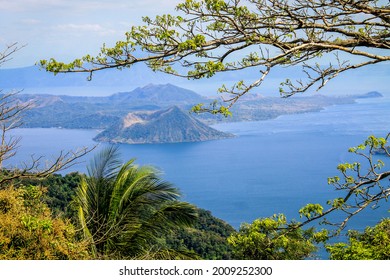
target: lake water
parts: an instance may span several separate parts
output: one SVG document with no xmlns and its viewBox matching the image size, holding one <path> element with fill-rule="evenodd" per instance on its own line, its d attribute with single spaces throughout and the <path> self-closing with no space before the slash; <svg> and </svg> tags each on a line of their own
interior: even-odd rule
<svg viewBox="0 0 390 280">
<path fill-rule="evenodd" d="M 320 112 L 281 116 L 276 119 L 258 122 L 235 123 L 215 125 L 218 129 L 236 134 L 237 138 L 196 143 L 138 145 L 119 145 L 124 160 L 137 158 L 137 164 L 148 164 L 158 167 L 163 173 L 165 179 L 175 184 L 181 191 L 185 200 L 211 211 L 216 216 L 228 222 L 237 229 L 242 222 L 251 222 L 256 218 L 270 216 L 275 213 L 285 213 L 289 219 L 299 219 L 298 210 L 307 203 L 324 203 L 329 199 L 341 196 L 327 184 L 327 177 L 339 175 L 336 166 L 340 163 L 355 160 L 347 151 L 349 147 L 362 143 L 368 135 L 385 136 L 390 130 L 390 97 L 373 99 L 361 99 L 355 104 L 331 106 Z M 92 146 L 97 144 L 91 140 L 98 132 L 90 130 L 35 129 L 19 129 L 14 133 L 23 137 L 19 152 L 9 164 L 28 160 L 30 154 L 44 155 L 48 158 L 55 156 L 60 150 L 68 150 L 83 146 Z M 385 204 L 375 211 L 368 209 L 351 220 L 350 227 L 362 230 L 365 226 L 377 223 L 381 217 L 388 216 L 389 206 Z M 84 162 L 67 171 L 79 170 L 83 172 L 91 154 L 84 158 Z M 100 149 L 105 146 L 101 145 L 96 149 Z"/>
</svg>

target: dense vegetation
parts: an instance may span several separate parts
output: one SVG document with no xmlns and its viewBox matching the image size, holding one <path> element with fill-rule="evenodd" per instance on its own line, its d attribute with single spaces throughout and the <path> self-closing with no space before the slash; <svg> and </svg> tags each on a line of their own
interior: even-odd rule
<svg viewBox="0 0 390 280">
<path fill-rule="evenodd" d="M 42 189 L 38 187 L 29 186 L 16 189 L 12 187 L 0 190 L 0 259 L 7 260 L 15 259 L 20 260 L 24 259 L 28 260 L 55 259 L 67 260 L 74 259 L 86 259 L 90 257 L 87 249 L 86 242 L 77 239 L 75 227 L 67 220 L 57 217 L 53 217 L 50 210 L 44 202 Z"/>
<path fill-rule="evenodd" d="M 313 243 L 313 229 L 304 230 L 300 228 L 295 230 L 287 231 L 283 234 L 280 234 L 280 229 L 286 226 L 287 220 L 285 216 L 281 214 L 269 218 L 257 219 L 251 224 L 242 224 L 239 232 L 231 235 L 228 239 L 229 244 L 232 246 L 235 259 L 249 259 L 286 260 L 303 259 L 307 257 L 316 250 L 316 246 Z"/>
<path fill-rule="evenodd" d="M 197 218 L 191 227 L 176 227 L 165 233 L 159 232 L 156 236 L 152 245 L 161 248 L 169 249 L 166 254 L 171 253 L 170 257 L 178 258 L 178 255 L 173 256 L 171 252 L 180 252 L 181 256 L 186 258 L 219 259 L 232 259 L 232 251 L 227 242 L 227 237 L 235 232 L 234 228 L 225 222 L 211 215 L 209 211 L 197 208 L 194 208 L 196 212 Z M 34 185 L 39 186 L 40 190 L 44 190 L 40 196 L 41 203 L 46 204 L 51 211 L 51 216 L 72 221 L 78 227 L 80 227 L 75 200 L 77 190 L 85 175 L 78 173 L 70 173 L 63 176 L 59 174 L 53 174 L 43 179 L 35 179 L 31 178 L 23 180 L 18 180 L 14 182 L 19 188 L 28 185 Z M 143 257 L 149 258 L 158 257 L 156 254 Z M 113 256 L 104 255 L 99 258 L 113 258 Z M 83 238 L 80 234 L 78 238 Z"/>
<path fill-rule="evenodd" d="M 330 253 L 330 258 L 337 260 L 370 260 L 374 259 L 379 260 L 390 260 L 390 219 L 387 218 L 382 220 L 376 225 L 372 227 L 367 227 L 364 232 L 360 232 L 353 230 L 348 231 L 348 243 L 336 243 L 336 244 L 327 246 L 327 249 Z"/>
<path fill-rule="evenodd" d="M 72 202 L 74 198 L 76 189 L 80 184 L 82 176 L 80 173 L 74 172 L 75 173 L 70 173 L 63 176 L 60 174 L 53 174 L 43 179 L 38 179 L 30 178 L 22 180 L 15 182 L 19 185 L 32 185 L 39 186 L 46 190 L 42 198 L 43 200 L 52 211 L 52 216 L 59 216 L 71 219 L 74 221 L 75 217 L 76 209 L 73 202 Z"/>
<path fill-rule="evenodd" d="M 186 251 L 186 250 L 193 251 L 203 259 L 209 259 L 213 260 L 222 259 L 233 259 L 232 250 L 227 241 L 228 237 L 235 232 L 234 228 L 225 222 L 213 216 L 210 211 L 197 208 L 198 218 L 192 227 L 188 228 L 183 228 L 172 231 L 166 238 L 166 242 L 168 246 L 175 250 Z"/>
</svg>

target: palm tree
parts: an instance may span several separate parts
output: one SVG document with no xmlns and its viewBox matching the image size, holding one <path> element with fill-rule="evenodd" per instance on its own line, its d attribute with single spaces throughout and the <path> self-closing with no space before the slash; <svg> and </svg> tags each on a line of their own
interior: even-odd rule
<svg viewBox="0 0 390 280">
<path fill-rule="evenodd" d="M 84 177 L 77 191 L 76 202 L 78 206 L 78 216 L 83 230 L 84 236 L 91 244 L 91 250 L 95 258 L 144 258 L 149 255 L 151 259 L 158 256 L 173 256 L 171 251 L 166 250 L 157 242 L 162 235 L 175 227 L 190 226 L 196 218 L 196 208 L 188 203 L 179 201 L 180 194 L 176 188 L 171 184 L 162 180 L 156 170 L 149 166 L 138 167 L 132 159 L 123 165 L 119 159 L 118 149 L 113 146 L 102 151 L 92 160 L 87 172 L 88 176 Z"/>
</svg>

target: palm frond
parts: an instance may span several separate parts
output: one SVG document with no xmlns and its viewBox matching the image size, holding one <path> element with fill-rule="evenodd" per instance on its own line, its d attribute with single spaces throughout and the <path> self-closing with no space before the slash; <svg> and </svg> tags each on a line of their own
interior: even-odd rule
<svg viewBox="0 0 390 280">
<path fill-rule="evenodd" d="M 121 244 L 126 252 L 138 252 L 155 244 L 161 235 L 165 235 L 173 229 L 179 227 L 184 227 L 191 226 L 197 218 L 197 214 L 196 207 L 186 202 L 175 201 L 173 202 L 167 202 L 152 211 L 148 213 L 141 213 L 145 216 L 141 219 L 136 219 L 132 222 L 127 224 L 126 231 L 123 232 L 122 240 L 122 244 Z"/>
<path fill-rule="evenodd" d="M 118 148 L 112 146 L 96 155 L 88 169 L 88 176 L 83 178 L 78 190 L 76 201 L 79 207 L 79 218 L 86 239 L 94 243 L 92 247 L 94 255 L 131 257 L 141 255 L 155 247 L 162 233 L 170 231 L 174 227 L 191 225 L 197 214 L 195 207 L 187 203 L 179 201 L 180 193 L 172 184 L 161 179 L 157 170 L 149 166 L 140 167 L 134 164 L 134 158 L 122 165 L 119 160 Z"/>
<path fill-rule="evenodd" d="M 81 207 L 79 207 L 78 212 L 78 216 L 80 223 L 81 224 L 84 237 L 91 249 L 92 256 L 96 258 L 97 254 L 96 244 L 90 231 L 88 227 L 88 223 L 84 214 L 83 208 Z"/>
<path fill-rule="evenodd" d="M 121 167 L 122 163 L 120 159 L 120 155 L 118 150 L 118 146 L 111 146 L 102 150 L 91 160 L 90 164 L 87 168 L 88 175 L 90 178 L 101 179 L 101 178 L 110 179 L 115 178 L 118 172 L 118 169 Z"/>
</svg>

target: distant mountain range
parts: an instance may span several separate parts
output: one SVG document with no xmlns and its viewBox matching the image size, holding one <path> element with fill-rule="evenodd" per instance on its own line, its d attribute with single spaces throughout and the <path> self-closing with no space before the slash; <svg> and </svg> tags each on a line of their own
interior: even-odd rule
<svg viewBox="0 0 390 280">
<path fill-rule="evenodd" d="M 132 112 L 127 115 L 119 122 L 113 125 L 97 135 L 94 140 L 102 142 L 135 144 L 154 143 L 167 143 L 192 142 L 221 139 L 233 137 L 233 135 L 216 130 L 208 126 L 192 117 L 187 113 L 178 108 L 176 105 L 167 109 L 151 112 Z"/>
<path fill-rule="evenodd" d="M 161 85 L 154 85 L 150 84 L 142 88 L 137 88 L 130 92 L 123 92 L 104 97 L 90 97 L 42 95 L 21 94 L 17 95 L 17 101 L 21 103 L 28 103 L 32 104 L 31 109 L 25 112 L 24 119 L 24 127 L 54 127 L 73 128 L 88 129 L 92 128 L 101 129 L 105 129 L 125 116 L 130 112 L 137 111 L 155 111 L 174 106 L 178 106 L 188 111 L 193 105 L 203 102 L 208 102 L 205 98 L 192 91 L 169 84 Z"/>
<path fill-rule="evenodd" d="M 282 115 L 318 111 L 329 105 L 352 103 L 358 98 L 367 98 L 382 97 L 379 92 L 371 92 L 363 95 L 355 96 L 333 97 L 318 95 L 307 97 L 294 97 L 285 99 L 277 97 L 264 97 L 260 95 L 249 95 L 236 103 L 232 110 L 233 117 L 229 118 L 209 114 L 187 115 L 191 107 L 199 103 L 209 104 L 214 101 L 189 90 L 168 83 L 161 85 L 149 84 L 143 87 L 138 87 L 131 91 L 115 93 L 109 96 L 97 97 L 35 94 L 19 94 L 15 96 L 15 102 L 32 105 L 23 116 L 23 126 L 32 128 L 37 127 L 59 127 L 71 129 L 100 129 L 105 130 L 96 139 L 100 141 L 135 143 L 157 143 L 197 141 L 225 138 L 230 136 L 221 132 L 218 132 L 207 126 L 219 122 L 257 121 L 273 118 Z M 125 125 L 131 119 L 139 120 L 133 125 Z"/>
<path fill-rule="evenodd" d="M 365 94 L 361 95 L 354 96 L 359 99 L 368 98 L 379 98 L 384 96 L 380 93 L 376 91 L 372 91 Z"/>
</svg>

